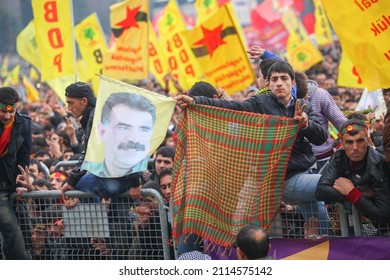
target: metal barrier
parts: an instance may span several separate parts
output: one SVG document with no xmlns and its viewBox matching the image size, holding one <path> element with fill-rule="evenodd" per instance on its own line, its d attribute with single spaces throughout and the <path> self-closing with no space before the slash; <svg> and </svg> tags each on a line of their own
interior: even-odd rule
<svg viewBox="0 0 390 280">
<path fill-rule="evenodd" d="M 27 248 L 33 259 L 85 260 L 106 259 L 118 260 L 123 259 L 135 259 L 168 260 L 172 258 L 173 249 L 170 245 L 170 226 L 167 219 L 169 209 L 165 204 L 160 193 L 152 189 L 142 189 L 143 199 L 138 201 L 133 201 L 127 193 L 114 197 L 108 202 L 96 202 L 97 197 L 92 194 L 76 191 L 67 191 L 68 203 L 73 202 L 73 207 L 66 208 L 60 191 L 38 191 L 23 193 L 21 199 L 17 199 L 16 193 L 11 197 L 15 201 L 16 211 L 25 240 Z M 150 212 L 141 216 L 136 214 L 136 207 L 148 207 Z"/>
<path fill-rule="evenodd" d="M 71 160 L 67 161 L 61 161 L 56 164 L 54 170 L 57 171 L 64 167 L 65 169 L 70 168 L 71 168 L 75 167 L 78 162 L 78 160 Z"/>
<path fill-rule="evenodd" d="M 114 259 L 112 260 L 131 259 L 169 260 L 175 258 L 175 251 L 170 238 L 169 209 L 165 204 L 160 192 L 150 189 L 143 189 L 142 193 L 144 197 L 142 201 L 133 201 L 127 193 L 111 199 L 109 203 L 96 202 L 96 196 L 91 194 L 78 191 L 69 191 L 65 193 L 75 205 L 69 208 L 65 208 L 60 191 L 36 191 L 23 194 L 21 200 L 17 198 L 16 192 L 12 197 L 15 202 L 17 214 L 27 247 L 33 259 L 56 259 L 71 260 Z M 390 237 L 389 223 L 383 224 L 363 218 L 353 205 L 349 210 L 342 204 L 326 204 L 333 231 L 332 237 L 365 236 L 365 237 L 376 236 Z M 272 222 L 271 237 L 286 238 L 305 238 L 305 220 L 299 212 L 299 208 L 295 208 L 294 211 L 279 213 Z M 147 206 L 151 211 L 150 215 L 138 216 L 135 211 L 138 206 Z"/>
</svg>

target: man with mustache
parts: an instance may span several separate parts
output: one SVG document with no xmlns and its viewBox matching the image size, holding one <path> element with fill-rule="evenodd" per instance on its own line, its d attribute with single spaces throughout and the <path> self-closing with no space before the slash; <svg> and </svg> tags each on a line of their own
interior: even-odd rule
<svg viewBox="0 0 390 280">
<path fill-rule="evenodd" d="M 92 192 L 102 197 L 110 197 L 114 195 L 122 193 L 128 190 L 129 184 L 126 180 L 127 175 L 142 171 L 142 167 L 149 161 L 148 153 L 149 154 L 154 122 L 156 117 L 156 109 L 152 103 L 145 97 L 135 94 L 124 92 L 118 92 L 110 95 L 105 102 L 102 109 L 100 122 L 97 127 L 99 136 L 101 140 L 105 145 L 104 158 L 103 162 L 94 162 L 84 161 L 82 168 L 90 171 L 79 182 L 75 188 L 84 191 Z M 97 153 L 101 151 L 93 151 Z M 140 186 L 139 181 L 137 186 Z"/>
<path fill-rule="evenodd" d="M 100 163 L 96 166 L 100 177 L 120 177 L 128 174 L 135 170 L 138 164 L 145 160 L 148 161 L 148 156 L 155 118 L 156 110 L 153 104 L 145 97 L 131 93 L 119 92 L 110 95 L 103 106 L 101 116 L 101 121 L 98 125 L 98 133 L 102 142 L 105 143 L 105 155 L 104 162 Z"/>
</svg>

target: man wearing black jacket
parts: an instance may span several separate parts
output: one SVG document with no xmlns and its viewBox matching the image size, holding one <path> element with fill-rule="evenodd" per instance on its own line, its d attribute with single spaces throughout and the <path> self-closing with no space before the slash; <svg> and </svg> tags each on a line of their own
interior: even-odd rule
<svg viewBox="0 0 390 280">
<path fill-rule="evenodd" d="M 283 116 L 293 118 L 299 122 L 300 130 L 295 141 L 288 164 L 286 173 L 284 191 L 282 200 L 286 202 L 299 203 L 300 209 L 307 222 L 311 216 L 316 216 L 319 220 L 321 234 L 331 234 L 329 219 L 324 203 L 316 200 L 315 195 L 316 188 L 320 175 L 312 174 L 310 170 L 316 161 L 310 144 L 320 145 L 326 141 L 327 137 L 327 132 L 319 123 L 313 111 L 310 103 L 304 100 L 295 100 L 291 94 L 291 91 L 295 83 L 294 71 L 289 63 L 282 61 L 277 61 L 270 68 L 267 74 L 269 86 L 271 93 L 266 95 L 256 95 L 244 101 L 222 100 L 203 97 L 192 97 L 181 95 L 174 98 L 177 100 L 177 105 L 183 109 L 191 104 L 201 104 L 225 108 L 234 110 L 243 111 L 279 116 Z"/>
<path fill-rule="evenodd" d="M 345 204 L 349 208 L 353 204 L 362 214 L 371 219 L 381 222 L 387 221 L 390 217 L 390 200 L 388 184 L 388 176 L 384 157 L 379 153 L 369 144 L 367 133 L 368 128 L 364 121 L 356 119 L 351 119 L 344 123 L 340 128 L 341 140 L 342 148 L 336 151 L 327 168 L 324 169 L 322 176 L 318 183 L 316 194 L 317 199 L 333 203 L 337 202 Z"/>
<path fill-rule="evenodd" d="M 24 169 L 28 168 L 30 161 L 30 150 L 32 141 L 31 128 L 31 120 L 29 117 L 20 115 L 17 111 L 17 103 L 19 100 L 19 96 L 15 89 L 8 87 L 1 87 L 0 90 L 0 232 L 3 238 L 2 242 L 3 252 L 7 260 L 29 260 L 30 256 L 25 247 L 24 239 L 15 212 L 10 196 L 16 189 L 16 178 L 20 169 Z"/>
</svg>

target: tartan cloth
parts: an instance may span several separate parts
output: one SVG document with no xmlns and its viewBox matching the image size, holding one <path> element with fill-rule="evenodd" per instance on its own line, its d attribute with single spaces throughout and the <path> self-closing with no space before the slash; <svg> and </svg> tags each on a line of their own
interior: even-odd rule
<svg viewBox="0 0 390 280">
<path fill-rule="evenodd" d="M 176 132 L 178 136 L 178 142 L 173 170 L 172 200 L 174 216 L 173 227 L 173 236 L 178 238 L 181 234 L 194 233 L 216 245 L 231 246 L 239 230 L 247 224 L 254 224 L 269 230 L 273 217 L 277 213 L 281 199 L 287 164 L 298 130 L 298 123 L 291 118 L 236 111 L 204 105 L 194 105 L 188 107 L 180 116 Z"/>
</svg>

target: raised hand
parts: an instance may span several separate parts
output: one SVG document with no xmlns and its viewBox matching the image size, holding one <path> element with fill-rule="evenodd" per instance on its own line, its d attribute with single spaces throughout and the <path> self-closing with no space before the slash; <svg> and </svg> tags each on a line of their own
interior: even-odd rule
<svg viewBox="0 0 390 280">
<path fill-rule="evenodd" d="M 304 111 L 306 107 L 306 104 L 303 104 L 301 107 L 298 99 L 296 102 L 295 110 L 295 114 L 294 119 L 298 121 L 299 121 L 299 126 L 302 128 L 306 128 L 308 125 L 308 117 L 306 113 Z"/>
<path fill-rule="evenodd" d="M 33 191 L 34 189 L 33 185 L 32 184 L 32 179 L 30 179 L 29 174 L 29 170 L 27 166 L 24 169 L 22 166 L 18 165 L 18 167 L 21 173 L 17 175 L 16 180 L 16 184 L 18 184 L 29 191 Z"/>
<path fill-rule="evenodd" d="M 265 52 L 265 48 L 264 50 L 261 46 L 252 46 L 248 51 L 247 49 L 247 53 L 250 55 L 250 59 L 254 59 L 254 60 L 258 59 L 262 56 L 263 56 Z"/>
</svg>

